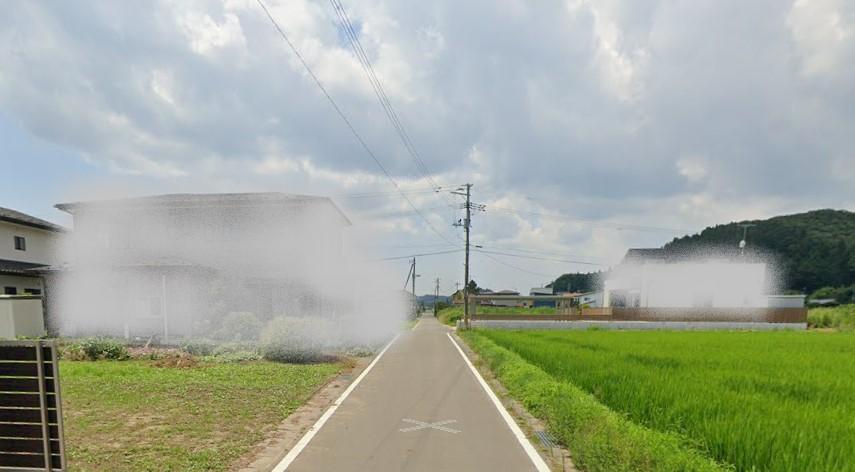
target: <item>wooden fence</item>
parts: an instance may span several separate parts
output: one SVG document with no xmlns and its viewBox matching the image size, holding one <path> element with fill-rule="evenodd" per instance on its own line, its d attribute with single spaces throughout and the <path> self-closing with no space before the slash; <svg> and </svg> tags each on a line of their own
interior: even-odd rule
<svg viewBox="0 0 855 472">
<path fill-rule="evenodd" d="M 0 470 L 28 470 L 61 471 L 66 469 L 61 402 L 56 348 L 53 341 L 36 340 L 32 341 L 0 341 Z"/>
</svg>

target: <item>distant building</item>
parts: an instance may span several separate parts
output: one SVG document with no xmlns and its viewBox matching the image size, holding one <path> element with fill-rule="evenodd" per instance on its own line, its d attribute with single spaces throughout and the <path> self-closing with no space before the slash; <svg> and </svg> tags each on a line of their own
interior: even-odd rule
<svg viewBox="0 0 855 472">
<path fill-rule="evenodd" d="M 554 295 L 554 289 L 551 287 L 536 287 L 529 290 L 529 295 L 533 297 L 544 296 L 550 296 Z M 538 300 L 536 299 L 526 303 L 526 305 L 532 307 L 555 307 L 555 300 Z"/>
<path fill-rule="evenodd" d="M 576 300 L 576 305 L 585 308 L 598 308 L 603 306 L 603 298 L 604 294 L 603 291 L 594 291 L 596 292 L 591 292 L 579 294 L 574 297 Z"/>
</svg>

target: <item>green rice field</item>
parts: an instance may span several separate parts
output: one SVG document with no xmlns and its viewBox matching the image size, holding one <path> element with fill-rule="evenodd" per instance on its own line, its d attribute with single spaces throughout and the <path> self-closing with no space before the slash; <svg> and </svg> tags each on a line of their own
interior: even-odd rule
<svg viewBox="0 0 855 472">
<path fill-rule="evenodd" d="M 712 459 L 742 471 L 855 471 L 855 333 L 779 332 L 674 332 L 588 331 L 479 331 L 474 332 L 513 352 L 558 380 L 571 383 L 592 394 L 603 404 L 650 429 L 679 434 Z"/>
</svg>

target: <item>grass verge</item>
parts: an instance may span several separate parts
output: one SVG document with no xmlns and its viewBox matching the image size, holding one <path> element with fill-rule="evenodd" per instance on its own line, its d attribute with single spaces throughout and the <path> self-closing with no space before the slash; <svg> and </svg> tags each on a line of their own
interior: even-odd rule
<svg viewBox="0 0 855 472">
<path fill-rule="evenodd" d="M 513 352 L 498 345 L 477 330 L 459 333 L 466 341 L 486 362 L 511 395 L 520 400 L 533 415 L 545 421 L 553 435 L 570 450 L 574 463 L 587 472 L 608 471 L 720 471 L 729 469 L 710 459 L 700 452 L 683 436 L 649 429 L 632 422 L 626 416 L 616 413 L 600 403 L 590 394 L 568 382 L 559 381 Z"/>
<path fill-rule="evenodd" d="M 204 364 L 190 368 L 166 368 L 154 366 L 151 361 L 132 360 L 123 362 L 103 361 L 64 361 L 60 362 L 66 439 L 70 467 L 74 470 L 179 471 L 210 471 L 227 470 L 341 368 L 338 364 L 293 365 L 260 361 L 243 363 Z"/>
</svg>

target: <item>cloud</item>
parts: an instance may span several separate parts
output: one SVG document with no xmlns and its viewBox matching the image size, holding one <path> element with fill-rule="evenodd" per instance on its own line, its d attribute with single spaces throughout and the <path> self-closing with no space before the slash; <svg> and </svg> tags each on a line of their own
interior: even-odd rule
<svg viewBox="0 0 855 472">
<path fill-rule="evenodd" d="M 855 205 L 851 166 L 855 148 L 855 6 L 843 0 L 669 2 L 654 0 L 569 1 L 562 3 L 499 1 L 402 3 L 383 0 L 345 3 L 361 42 L 434 182 L 448 186 L 474 181 L 477 200 L 488 204 L 488 213 L 477 215 L 479 238 L 500 243 L 616 260 L 626 246 L 663 243 L 672 233 L 629 230 L 611 222 L 689 230 L 743 216 L 757 217 L 809 208 Z M 140 4 L 96 1 L 79 4 L 28 1 L 0 17 L 0 108 L 35 136 L 69 150 L 107 172 L 146 179 L 177 190 L 276 190 L 314 193 L 389 192 L 394 189 L 345 126 L 253 0 L 163 1 Z M 271 12 L 384 166 L 406 190 L 429 187 L 388 121 L 343 34 L 338 18 L 326 2 L 266 0 Z M 454 241 L 455 197 L 427 194 L 410 196 L 425 212 L 432 224 Z M 392 238 L 401 230 L 419 243 L 444 242 L 413 212 L 376 223 Z M 354 214 L 412 211 L 400 197 L 345 202 Z M 490 212 L 490 205 L 523 209 L 530 213 Z M 561 213 L 566 221 L 533 213 Z"/>
</svg>

